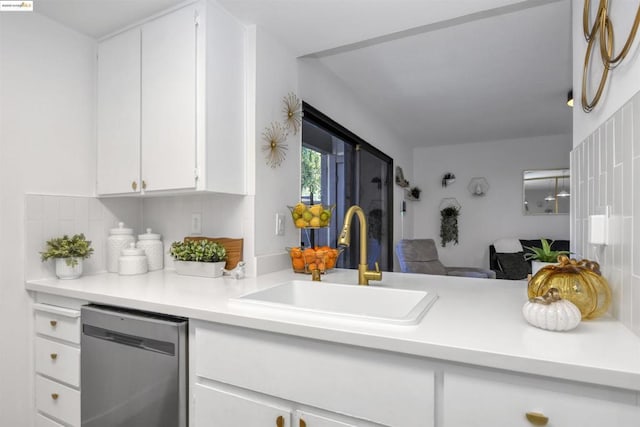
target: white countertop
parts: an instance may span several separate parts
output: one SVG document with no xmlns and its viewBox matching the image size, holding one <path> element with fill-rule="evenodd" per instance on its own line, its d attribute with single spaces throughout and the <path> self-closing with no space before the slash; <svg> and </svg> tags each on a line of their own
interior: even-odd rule
<svg viewBox="0 0 640 427">
<path fill-rule="evenodd" d="M 419 289 L 437 293 L 439 297 L 420 323 L 414 326 L 376 325 L 343 320 L 324 319 L 299 313 L 282 313 L 230 303 L 230 299 L 292 279 L 311 281 L 309 276 L 294 273 L 288 270 L 257 277 L 238 280 L 228 277 L 212 279 L 177 275 L 170 269 L 137 276 L 120 276 L 114 273 L 84 276 L 76 280 L 47 279 L 27 281 L 27 290 L 86 300 L 95 303 L 114 305 L 275 332 L 444 360 L 640 391 L 640 339 L 619 322 L 610 317 L 581 322 L 577 328 L 568 332 L 549 332 L 529 325 L 522 316 L 521 309 L 526 299 L 526 282 L 478 279 L 384 272 L 382 282 L 371 282 L 371 286 Z M 357 281 L 357 270 L 335 270 L 323 276 L 324 281 L 354 285 Z"/>
</svg>

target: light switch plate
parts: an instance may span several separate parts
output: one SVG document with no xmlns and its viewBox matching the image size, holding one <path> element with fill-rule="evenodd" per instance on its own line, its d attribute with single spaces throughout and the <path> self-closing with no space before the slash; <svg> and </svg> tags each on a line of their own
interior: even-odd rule
<svg viewBox="0 0 640 427">
<path fill-rule="evenodd" d="M 608 205 L 603 207 L 598 207 L 595 214 L 589 215 L 588 225 L 589 229 L 588 239 L 590 244 L 597 245 L 607 245 L 609 241 L 608 231 L 609 227 L 609 209 Z"/>
<path fill-rule="evenodd" d="M 201 234 L 202 232 L 202 217 L 201 213 L 194 213 L 192 214 L 191 223 L 191 233 L 189 234 L 196 235 Z"/>
<path fill-rule="evenodd" d="M 285 225 L 284 220 L 285 222 L 285 215 L 281 213 L 276 213 L 275 218 L 275 234 L 278 236 L 284 236 L 284 231 Z"/>
</svg>

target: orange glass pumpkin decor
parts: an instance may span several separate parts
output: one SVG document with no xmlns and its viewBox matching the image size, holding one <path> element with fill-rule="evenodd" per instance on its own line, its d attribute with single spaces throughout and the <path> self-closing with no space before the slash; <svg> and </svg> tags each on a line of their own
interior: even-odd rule
<svg viewBox="0 0 640 427">
<path fill-rule="evenodd" d="M 578 261 L 563 255 L 558 257 L 558 264 L 546 266 L 539 270 L 530 280 L 528 286 L 528 297 L 533 298 L 544 295 L 551 288 L 558 289 L 561 298 L 571 301 L 579 308 L 583 319 L 592 319 L 601 316 L 608 311 L 611 301 L 611 292 L 607 280 L 600 274 L 599 263 L 587 260 Z"/>
</svg>

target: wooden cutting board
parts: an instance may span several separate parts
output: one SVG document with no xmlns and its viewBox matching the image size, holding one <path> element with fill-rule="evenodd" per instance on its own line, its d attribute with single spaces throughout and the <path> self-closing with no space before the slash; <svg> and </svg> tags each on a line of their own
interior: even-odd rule
<svg viewBox="0 0 640 427">
<path fill-rule="evenodd" d="M 184 238 L 185 242 L 189 240 L 194 241 L 206 240 L 222 244 L 225 248 L 227 256 L 225 267 L 225 269 L 230 270 L 236 267 L 237 263 L 243 259 L 243 238 L 238 238 L 240 239 L 221 237 L 203 237 L 189 236 Z"/>
</svg>

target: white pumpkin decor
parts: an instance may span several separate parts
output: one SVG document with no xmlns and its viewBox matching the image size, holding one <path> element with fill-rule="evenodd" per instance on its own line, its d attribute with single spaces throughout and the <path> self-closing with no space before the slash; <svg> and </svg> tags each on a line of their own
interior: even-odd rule
<svg viewBox="0 0 640 427">
<path fill-rule="evenodd" d="M 523 314 L 528 323 L 539 328 L 554 331 L 567 331 L 575 328 L 580 322 L 582 316 L 580 311 L 576 305 L 569 301 L 561 298 L 559 291 L 555 288 L 550 288 L 549 291 L 540 297 L 533 298 L 526 302 L 522 309 Z"/>
</svg>

